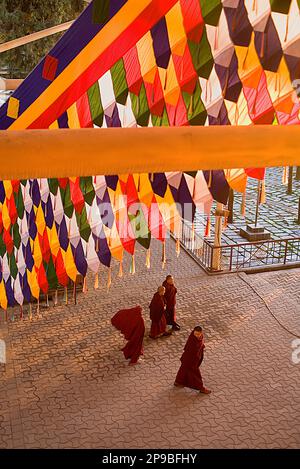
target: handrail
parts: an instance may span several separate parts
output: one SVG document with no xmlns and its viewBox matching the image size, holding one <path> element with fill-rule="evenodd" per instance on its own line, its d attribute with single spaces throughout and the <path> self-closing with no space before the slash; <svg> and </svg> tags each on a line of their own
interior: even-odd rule
<svg viewBox="0 0 300 469">
<path fill-rule="evenodd" d="M 252 242 L 245 242 L 234 244 L 223 244 L 216 246 L 194 231 L 189 224 L 183 221 L 182 223 L 181 244 L 186 251 L 210 274 L 234 272 L 251 269 L 255 270 L 263 268 L 265 270 L 271 269 L 287 268 L 296 264 L 300 264 L 300 237 L 264 240 Z M 213 257 L 216 249 L 221 250 L 221 268 L 216 270 L 212 266 Z M 260 258 L 256 255 L 260 250 L 264 250 L 264 256 Z M 201 250 L 199 250 L 199 244 L 201 244 Z"/>
<path fill-rule="evenodd" d="M 211 248 L 215 249 L 224 248 L 234 248 L 238 246 L 242 246 L 262 244 L 272 243 L 283 242 L 287 242 L 294 241 L 300 239 L 299 237 L 294 238 L 290 237 L 292 238 L 280 238 L 257 241 L 249 242 L 244 242 L 233 244 L 226 244 L 219 246 L 215 246 L 208 241 L 204 239 L 203 238 L 203 242 L 208 244 Z"/>
<path fill-rule="evenodd" d="M 35 41 L 66 30 L 70 28 L 74 21 L 70 21 L 62 24 L 39 31 L 10 41 L 4 43 L 0 43 L 0 54 L 7 51 L 24 45 Z"/>
<path fill-rule="evenodd" d="M 0 78 L 0 91 L 12 91 L 16 89 L 23 81 L 23 79 L 8 79 L 1 77 Z"/>
</svg>

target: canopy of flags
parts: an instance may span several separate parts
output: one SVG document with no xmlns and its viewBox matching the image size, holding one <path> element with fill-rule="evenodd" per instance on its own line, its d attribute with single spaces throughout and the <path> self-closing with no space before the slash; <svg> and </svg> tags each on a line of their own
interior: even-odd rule
<svg viewBox="0 0 300 469">
<path fill-rule="evenodd" d="M 45 294 L 58 288 L 59 285 L 66 287 L 70 280 L 75 282 L 78 275 L 86 276 L 88 268 L 97 275 L 100 264 L 110 268 L 112 258 L 119 262 L 121 272 L 124 253 L 129 253 L 132 257 L 132 273 L 134 269 L 134 254 L 136 242 L 144 247 L 148 254 L 144 259 L 150 267 L 150 245 L 152 237 L 164 243 L 168 229 L 179 237 L 182 215 L 192 221 L 197 207 L 209 214 L 213 197 L 224 203 L 227 201 L 229 186 L 224 171 L 199 171 L 193 174 L 175 173 L 165 173 L 149 175 L 98 176 L 96 177 L 0 181 L 0 201 L 1 205 L 0 220 L 0 305 L 4 308 L 29 301 L 32 297 L 38 299 L 41 292 Z"/>
<path fill-rule="evenodd" d="M 0 130 L 73 128 L 214 125 L 298 124 L 300 107 L 296 91 L 300 73 L 300 0 L 138 0 L 93 0 L 67 32 L 0 109 Z M 244 193 L 248 175 L 262 179 L 265 171 L 251 168 L 244 170 L 199 171 L 195 173 L 172 173 L 102 176 L 75 178 L 4 181 L 0 182 L 0 305 L 4 307 L 39 297 L 40 291 L 45 293 L 76 278 L 78 272 L 85 277 L 88 267 L 96 273 L 101 262 L 109 268 L 112 257 L 121 263 L 125 251 L 133 256 L 135 244 L 139 243 L 148 251 L 152 237 L 164 241 L 167 228 L 178 234 L 179 207 L 189 203 L 192 208 L 188 216 L 192 221 L 195 209 L 201 206 L 208 214 L 213 199 L 226 205 L 230 187 Z M 164 210 L 175 203 L 179 204 L 174 212 Z M 103 205 L 111 208 L 103 215 Z"/>
<path fill-rule="evenodd" d="M 299 124 L 299 100 L 294 90 L 300 75 L 300 23 L 299 0 L 138 0 L 94 0 L 50 52 L 36 67 L 0 111 L 0 129 L 60 128 L 133 126 L 196 125 Z"/>
</svg>

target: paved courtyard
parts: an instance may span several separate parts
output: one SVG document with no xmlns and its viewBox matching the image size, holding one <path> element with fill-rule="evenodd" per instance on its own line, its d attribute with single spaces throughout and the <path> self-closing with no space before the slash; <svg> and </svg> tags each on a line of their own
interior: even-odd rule
<svg viewBox="0 0 300 469">
<path fill-rule="evenodd" d="M 152 243 L 152 269 L 145 268 L 145 253 L 140 249 L 136 250 L 137 274 L 117 278 L 118 266 L 113 269 L 113 282 L 110 291 L 106 292 L 106 271 L 100 271 L 100 289 L 93 290 L 93 278 L 89 279 L 88 293 L 78 295 L 78 304 L 65 306 L 61 298 L 58 306 L 42 309 L 38 318 L 35 311 L 33 319 L 16 320 L 5 323 L 1 312 L 0 336 L 7 344 L 7 367 L 0 366 L 0 448 L 274 448 L 300 448 L 300 365 L 292 364 L 292 342 L 295 338 L 290 331 L 300 336 L 300 269 L 248 276 L 244 274 L 208 277 L 184 251 L 176 258 L 174 241 L 169 241 L 167 246 L 168 260 L 165 271 L 161 271 L 161 245 Z M 169 337 L 152 342 L 148 337 L 149 328 L 148 307 L 149 301 L 158 284 L 169 271 L 174 274 L 178 288 L 178 321 L 183 328 Z M 192 390 L 174 388 L 173 384 L 183 347 L 190 331 L 198 323 L 204 327 L 207 348 L 202 370 L 205 385 L 214 391 L 208 397 Z M 110 318 L 120 308 L 133 306 L 138 303 L 142 305 L 146 322 L 145 353 L 144 361 L 134 367 L 129 367 L 120 350 L 124 339 L 111 327 Z M 269 306 L 271 314 L 261 297 Z M 124 270 L 129 271 L 128 262 Z"/>
<path fill-rule="evenodd" d="M 293 193 L 290 195 L 287 194 L 287 186 L 282 183 L 283 168 L 267 168 L 266 173 L 266 202 L 260 205 L 258 223 L 271 233 L 273 239 L 295 238 L 300 236 L 300 225 L 295 222 L 298 217 L 298 208 L 300 193 L 300 181 L 295 180 L 296 170 L 294 166 Z M 254 223 L 255 217 L 257 194 L 257 180 L 252 178 L 248 178 L 246 197 L 246 204 L 245 217 L 242 216 L 240 212 L 242 197 L 240 193 L 235 192 L 234 203 L 234 219 L 232 224 L 228 224 L 227 228 L 222 232 L 222 244 L 231 244 L 248 242 L 240 236 L 240 228 L 250 223 Z M 198 214 L 195 224 L 196 231 L 203 235 L 205 229 L 206 219 L 202 214 Z M 211 219 L 212 226 L 211 235 L 208 239 L 213 243 L 214 237 L 214 215 Z"/>
</svg>

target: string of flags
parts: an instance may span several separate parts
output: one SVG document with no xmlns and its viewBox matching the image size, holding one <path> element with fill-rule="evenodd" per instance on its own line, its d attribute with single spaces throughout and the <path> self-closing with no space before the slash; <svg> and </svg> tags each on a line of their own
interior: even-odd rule
<svg viewBox="0 0 300 469">
<path fill-rule="evenodd" d="M 5 308 L 39 299 L 40 294 L 46 295 L 60 287 L 66 288 L 70 282 L 75 282 L 79 275 L 83 277 L 83 290 L 86 285 L 85 281 L 88 269 L 95 274 L 95 287 L 98 287 L 98 272 L 100 263 L 109 269 L 108 282 L 111 283 L 110 270 L 112 258 L 119 262 L 121 276 L 123 271 L 122 263 L 125 251 L 132 256 L 130 272 L 135 273 L 134 253 L 137 243 L 145 249 L 145 264 L 150 267 L 150 251 L 151 239 L 157 239 L 163 243 L 162 263 L 166 262 L 164 243 L 169 229 L 179 241 L 182 218 L 193 222 L 196 209 L 209 215 L 214 198 L 226 205 L 231 182 L 237 179 L 237 172 L 211 171 L 199 171 L 191 174 L 181 172 L 108 176 L 0 181 L 0 307 Z M 179 243 L 175 246 L 179 254 Z"/>
</svg>

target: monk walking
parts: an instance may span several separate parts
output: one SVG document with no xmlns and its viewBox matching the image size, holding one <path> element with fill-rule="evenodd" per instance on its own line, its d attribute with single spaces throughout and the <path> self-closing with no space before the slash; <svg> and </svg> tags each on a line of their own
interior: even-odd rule
<svg viewBox="0 0 300 469">
<path fill-rule="evenodd" d="M 167 336 L 173 332 L 166 331 L 167 324 L 165 314 L 165 299 L 164 301 L 165 288 L 162 286 L 160 286 L 157 291 L 154 295 L 149 306 L 150 310 L 151 328 L 149 338 L 155 339 L 163 335 Z"/>
<path fill-rule="evenodd" d="M 202 393 L 209 394 L 212 392 L 204 387 L 200 370 L 199 368 L 203 360 L 205 346 L 202 329 L 200 326 L 196 326 L 190 335 L 186 343 L 181 359 L 181 366 L 177 374 L 174 385 L 177 386 L 187 387 L 198 390 Z"/>
<path fill-rule="evenodd" d="M 142 309 L 139 305 L 134 308 L 121 310 L 116 313 L 111 320 L 112 325 L 122 333 L 128 342 L 122 350 L 126 359 L 130 359 L 129 365 L 133 365 L 137 363 L 140 356 L 143 355 L 143 340 L 145 331 L 145 327 L 144 322 L 142 315 Z"/>
<path fill-rule="evenodd" d="M 175 312 L 176 298 L 177 288 L 175 287 L 174 280 L 172 275 L 168 275 L 163 283 L 163 285 L 165 288 L 165 295 L 164 295 L 166 303 L 166 308 L 165 313 L 168 326 L 169 325 L 171 325 L 173 330 L 180 330 L 180 326 L 176 322 L 176 310 Z"/>
</svg>

